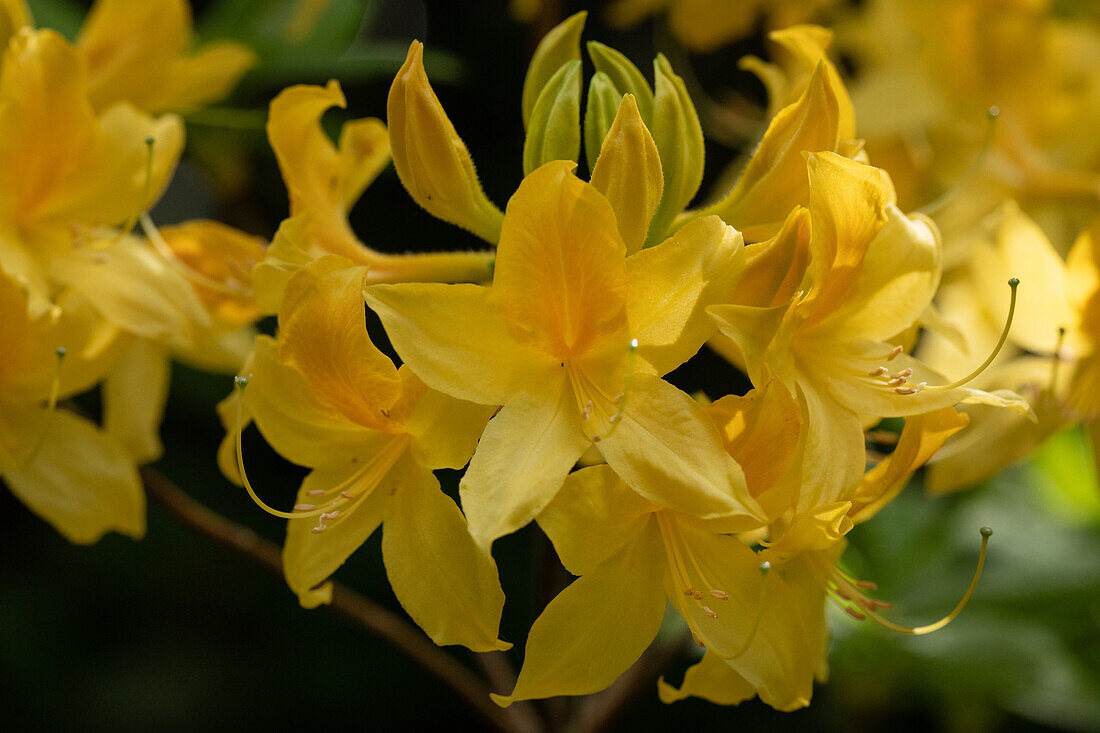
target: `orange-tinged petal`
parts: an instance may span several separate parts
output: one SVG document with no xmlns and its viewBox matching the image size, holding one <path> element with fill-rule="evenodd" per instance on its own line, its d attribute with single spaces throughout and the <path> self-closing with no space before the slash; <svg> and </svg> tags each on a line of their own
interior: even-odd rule
<svg viewBox="0 0 1100 733">
<path fill-rule="evenodd" d="M 518 339 L 564 360 L 583 355 L 625 326 L 626 247 L 618 231 L 615 213 L 607 199 L 593 185 L 580 181 L 572 173 L 575 163 L 555 160 L 528 174 L 509 202 L 498 248 L 492 295 Z"/>
<path fill-rule="evenodd" d="M 745 263 L 744 248 L 740 234 L 716 217 L 707 217 L 688 224 L 663 243 L 636 253 L 627 259 L 627 317 L 630 335 L 639 341 L 639 356 L 652 365 L 658 374 L 665 374 L 691 358 L 713 334 L 716 326 L 705 310 L 710 305 L 724 301 L 736 285 Z"/>
<path fill-rule="evenodd" d="M 285 458 L 300 465 L 314 467 L 331 463 L 333 456 L 354 453 L 373 432 L 319 401 L 312 391 L 310 384 L 299 371 L 282 363 L 279 358 L 277 344 L 269 336 L 257 336 L 250 370 L 245 373 L 249 382 L 243 393 L 243 415 L 254 419 L 266 441 Z M 224 418 L 235 421 L 235 404 L 226 404 Z M 229 476 L 237 474 L 234 469 Z"/>
<path fill-rule="evenodd" d="M 523 527 L 536 517 L 555 496 L 569 472 L 591 442 L 583 432 L 573 396 L 562 374 L 556 377 L 547 379 L 540 394 L 508 403 L 489 423 L 459 487 L 462 503 L 472 535 L 486 553 L 494 540 Z"/>
<path fill-rule="evenodd" d="M 497 704 L 506 706 L 517 700 L 593 693 L 607 687 L 638 658 L 654 638 L 660 626 L 666 603 L 660 584 L 664 566 L 654 544 L 644 541 L 646 533 L 641 538 L 628 544 L 590 573 L 574 581 L 550 603 L 535 622 L 528 637 L 523 665 L 512 694 L 508 696 L 492 695 Z"/>
<path fill-rule="evenodd" d="M 610 202 L 615 212 L 620 233 L 629 253 L 636 252 L 643 244 L 652 218 L 661 200 L 663 189 L 663 177 L 659 154 L 652 136 L 644 123 L 633 95 L 627 93 L 622 99 L 617 115 L 600 148 L 599 155 L 591 175 L 591 182 Z"/>
<path fill-rule="evenodd" d="M 564 567 L 574 575 L 585 576 L 637 535 L 648 517 L 657 507 L 632 490 L 605 464 L 585 468 L 570 474 L 555 497 L 537 517 L 538 524 L 551 540 Z"/>
<path fill-rule="evenodd" d="M 425 383 L 433 388 L 459 398 L 483 404 L 499 405 L 523 395 L 542 391 L 547 379 L 555 379 L 561 372 L 560 363 L 548 355 L 517 341 L 506 326 L 501 312 L 489 298 L 490 288 L 476 285 L 456 284 L 371 285 L 365 292 L 366 302 L 380 318 L 397 353 Z"/>
<path fill-rule="evenodd" d="M 33 511 L 48 522 L 72 543 L 91 544 L 108 531 L 117 531 L 135 538 L 143 537 L 145 530 L 145 499 L 134 463 L 122 447 L 91 422 L 61 409 L 47 411 L 41 408 L 17 408 L 5 405 L 3 417 L 5 424 L 0 429 L 20 435 L 43 435 L 43 441 L 28 464 L 5 465 L 4 479 L 11 491 Z"/>
<path fill-rule="evenodd" d="M 316 261 L 295 274 L 287 284 L 279 319 L 279 350 L 282 361 L 302 373 L 319 401 L 356 422 L 369 428 L 385 428 L 389 423 L 389 411 L 401 394 L 402 386 L 393 363 L 372 343 L 366 329 L 362 292 L 366 268 L 349 266 L 345 259 L 329 256 Z"/>
<path fill-rule="evenodd" d="M 720 435 L 701 405 L 677 388 L 657 377 L 638 374 L 626 395 L 621 418 L 598 445 L 609 465 L 637 492 L 658 505 L 702 517 L 737 515 L 744 521 L 746 530 L 758 526 L 762 519 L 760 508 L 748 492 L 743 471 L 725 451 Z"/>
<path fill-rule="evenodd" d="M 461 644 L 475 651 L 506 650 L 512 645 L 498 639 L 497 634 L 505 598 L 498 579 L 496 565 L 490 556 L 481 552 L 467 530 L 466 522 L 454 501 L 444 494 L 431 470 L 414 460 L 407 459 L 395 469 L 394 491 L 384 518 L 382 549 L 387 576 L 401 605 L 437 645 Z"/>
</svg>

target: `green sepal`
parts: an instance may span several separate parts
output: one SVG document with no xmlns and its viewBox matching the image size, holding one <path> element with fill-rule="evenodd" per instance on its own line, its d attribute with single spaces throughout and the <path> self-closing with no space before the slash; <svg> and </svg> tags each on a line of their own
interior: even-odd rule
<svg viewBox="0 0 1100 733">
<path fill-rule="evenodd" d="M 525 129 L 529 127 L 530 120 L 542 91 L 561 67 L 571 61 L 580 60 L 580 38 L 586 21 L 587 11 L 581 11 L 567 18 L 547 33 L 537 46 L 527 70 L 522 95 L 522 117 Z"/>
<path fill-rule="evenodd" d="M 605 74 L 620 92 L 620 97 L 628 93 L 634 95 L 640 115 L 648 127 L 652 124 L 655 103 L 653 91 L 641 71 L 621 52 L 597 41 L 589 41 L 586 45 L 590 57 L 597 71 Z"/>
<path fill-rule="evenodd" d="M 666 57 L 660 53 L 654 61 L 656 91 L 653 122 L 651 129 L 660 156 L 664 179 L 663 198 L 652 220 L 646 242 L 647 246 L 659 243 L 667 236 L 676 218 L 692 200 L 702 182 L 705 158 L 704 138 L 698 116 L 681 78 L 674 73 Z"/>
<path fill-rule="evenodd" d="M 623 95 L 606 73 L 597 71 L 593 76 L 589 83 L 584 122 L 584 140 L 586 157 L 589 171 L 593 171 L 604 140 L 614 121 Z"/>
<path fill-rule="evenodd" d="M 580 149 L 580 100 L 582 85 L 580 59 L 565 63 L 547 82 L 537 100 L 530 119 L 523 154 L 524 176 L 546 163 L 555 160 L 578 160 Z"/>
</svg>

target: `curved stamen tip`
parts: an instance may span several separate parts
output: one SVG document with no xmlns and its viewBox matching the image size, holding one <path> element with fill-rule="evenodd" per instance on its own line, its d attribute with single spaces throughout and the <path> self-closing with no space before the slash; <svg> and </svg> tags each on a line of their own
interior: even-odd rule
<svg viewBox="0 0 1100 733">
<path fill-rule="evenodd" d="M 147 136 L 144 140 L 145 145 L 152 147 L 155 143 L 155 138 L 152 136 Z"/>
<path fill-rule="evenodd" d="M 994 120 L 998 118 L 1000 114 L 999 106 L 995 105 L 991 105 L 987 111 L 987 115 L 990 120 Z"/>
<path fill-rule="evenodd" d="M 765 575 L 770 571 L 771 567 L 771 563 L 769 561 L 765 561 L 759 564 L 759 568 L 760 572 Z"/>
<path fill-rule="evenodd" d="M 921 387 L 930 391 L 951 390 L 965 385 L 983 373 L 994 361 L 1007 341 L 1012 325 L 1017 304 L 1017 293 L 1020 282 L 1019 278 L 1013 277 L 1007 281 L 1011 291 L 1008 312 L 1002 332 L 997 343 L 985 361 L 968 375 L 949 384 Z M 907 395 L 912 392 L 900 392 Z"/>
<path fill-rule="evenodd" d="M 67 354 L 67 349 L 64 347 L 58 347 L 55 352 L 58 359 L 63 359 Z"/>
<path fill-rule="evenodd" d="M 248 377 L 239 376 L 234 377 L 234 382 L 235 386 L 242 389 L 248 386 L 249 382 Z"/>
<path fill-rule="evenodd" d="M 631 350 L 635 350 L 639 347 L 639 343 L 637 339 L 638 338 L 633 338 L 630 343 L 630 348 Z"/>
<path fill-rule="evenodd" d="M 1008 280 L 1008 285 L 1014 289 L 1021 283 L 1018 277 L 1013 277 Z"/>
<path fill-rule="evenodd" d="M 993 532 L 992 528 L 987 526 L 983 526 L 985 527 L 980 528 L 980 533 L 982 537 L 987 539 L 992 536 Z"/>
</svg>

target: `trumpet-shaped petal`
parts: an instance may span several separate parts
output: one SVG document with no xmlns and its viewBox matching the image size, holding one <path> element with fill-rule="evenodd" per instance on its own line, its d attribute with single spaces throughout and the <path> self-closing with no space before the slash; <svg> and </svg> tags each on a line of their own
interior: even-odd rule
<svg viewBox="0 0 1100 733">
<path fill-rule="evenodd" d="M 5 405 L 3 409 L 4 457 L 4 480 L 18 498 L 73 543 L 91 544 L 108 531 L 117 531 L 139 539 L 145 533 L 145 500 L 140 481 L 132 460 L 122 447 L 89 421 L 59 409 L 48 411 L 38 407 L 27 408 Z M 37 436 L 44 436 L 28 463 L 22 451 L 13 459 L 8 436 L 13 436 L 26 447 Z"/>
<path fill-rule="evenodd" d="M 521 341 L 542 349 L 562 360 L 581 355 L 599 345 L 610 335 L 620 331 L 625 323 L 624 294 L 626 279 L 625 246 L 618 232 L 615 213 L 608 201 L 594 187 L 572 176 L 573 162 L 559 161 L 547 164 L 526 177 L 509 203 L 498 249 L 492 293 L 508 324 Z"/>
<path fill-rule="evenodd" d="M 677 688 L 666 682 L 662 676 L 658 681 L 658 698 L 667 705 L 691 697 L 699 697 L 719 705 L 736 705 L 756 696 L 756 689 L 730 665 L 720 657 L 712 652 L 707 652 L 700 661 L 686 671 L 681 686 Z"/>
<path fill-rule="evenodd" d="M 493 700 L 504 707 L 518 700 L 569 694 L 575 695 L 592 693 L 607 687 L 639 657 L 657 633 L 665 609 L 665 599 L 660 589 L 663 566 L 651 545 L 635 542 L 627 545 L 590 573 L 579 578 L 552 600 L 534 624 L 528 637 L 523 666 L 512 694 L 506 697 L 494 695 Z"/>
<path fill-rule="evenodd" d="M 544 394 L 510 402 L 489 422 L 460 486 L 462 505 L 470 525 L 470 533 L 486 552 L 493 541 L 526 525 L 553 499 L 567 475 L 589 444 L 563 376 L 559 376 L 548 385 Z"/>
<path fill-rule="evenodd" d="M 455 503 L 443 493 L 432 472 L 416 461 L 408 460 L 399 469 L 395 490 L 384 520 L 382 547 L 387 576 L 399 601 L 413 619 L 438 645 L 462 644 L 475 651 L 503 650 L 512 646 L 496 638 L 505 597 L 492 558 L 478 549 L 467 529 L 466 522 Z"/>
</svg>

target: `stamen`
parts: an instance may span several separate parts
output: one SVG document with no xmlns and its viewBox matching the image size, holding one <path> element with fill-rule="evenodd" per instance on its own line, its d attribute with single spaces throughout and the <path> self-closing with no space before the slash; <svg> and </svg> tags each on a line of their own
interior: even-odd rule
<svg viewBox="0 0 1100 733">
<path fill-rule="evenodd" d="M 35 460 L 45 442 L 50 426 L 52 417 L 56 410 L 60 391 L 62 366 L 67 350 L 63 347 L 58 347 L 55 351 L 56 358 L 53 375 L 45 407 L 46 415 L 39 433 L 26 457 L 15 466 L 15 470 L 24 470 Z"/>
<path fill-rule="evenodd" d="M 889 370 L 884 366 L 880 366 L 875 369 L 869 372 L 868 371 L 868 376 L 875 377 L 884 376 L 888 374 Z"/>
<path fill-rule="evenodd" d="M 1066 331 L 1066 327 L 1058 327 L 1058 337 L 1055 349 L 1052 356 L 1052 362 L 1050 378 L 1049 390 L 1052 394 L 1056 391 L 1061 360 L 1061 353 L 1064 346 Z"/>
<path fill-rule="evenodd" d="M 982 538 L 977 566 L 970 584 L 965 593 L 954 609 L 946 616 L 934 623 L 918 627 L 903 627 L 884 619 L 872 610 L 867 613 L 872 619 L 884 627 L 900 633 L 914 635 L 921 635 L 933 632 L 942 628 L 947 625 L 959 615 L 970 599 L 981 576 L 987 553 L 988 541 L 994 531 L 989 527 L 983 527 L 979 530 Z"/>
<path fill-rule="evenodd" d="M 301 503 L 299 504 L 295 504 L 294 507 L 295 511 L 311 511 L 317 508 L 316 505 L 310 504 Z"/>
<path fill-rule="evenodd" d="M 947 385 L 934 385 L 925 387 L 922 382 L 921 388 L 925 388 L 931 391 L 944 391 L 953 389 L 964 385 L 971 381 L 987 369 L 995 359 L 1006 342 L 1011 328 L 1017 301 L 1017 289 L 1020 282 L 1018 278 L 1013 277 L 1008 282 L 1011 292 L 1009 309 L 1005 324 L 1000 337 L 995 347 L 985 361 L 968 375 Z"/>
<path fill-rule="evenodd" d="M 980 170 L 990 150 L 994 139 L 995 125 L 1000 113 L 999 108 L 994 105 L 987 110 L 987 125 L 981 146 L 972 162 L 957 181 L 946 191 L 938 197 L 918 210 L 918 212 L 930 216 L 941 210 L 947 204 L 951 202 Z"/>
<path fill-rule="evenodd" d="M 714 589 L 711 589 L 709 592 L 711 596 L 719 600 L 725 601 L 729 599 L 729 595 L 726 592 Z"/>
<path fill-rule="evenodd" d="M 888 361 L 891 361 L 901 354 L 904 350 L 904 346 L 898 343 L 884 359 Z"/>
</svg>

